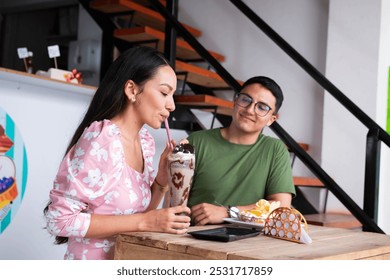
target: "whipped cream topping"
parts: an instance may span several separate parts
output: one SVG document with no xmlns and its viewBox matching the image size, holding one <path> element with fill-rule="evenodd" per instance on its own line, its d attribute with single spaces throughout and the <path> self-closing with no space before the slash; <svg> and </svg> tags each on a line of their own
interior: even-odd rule
<svg viewBox="0 0 390 280">
<path fill-rule="evenodd" d="M 184 161 L 187 160 L 194 159 L 194 157 L 195 155 L 193 154 L 181 152 L 176 152 L 178 153 L 172 153 L 169 157 L 169 158 L 171 161 L 180 160 Z"/>
</svg>

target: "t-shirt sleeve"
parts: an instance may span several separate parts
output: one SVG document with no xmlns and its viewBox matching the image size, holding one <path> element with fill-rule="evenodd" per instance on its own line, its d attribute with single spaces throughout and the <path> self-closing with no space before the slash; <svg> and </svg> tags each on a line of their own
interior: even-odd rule
<svg viewBox="0 0 390 280">
<path fill-rule="evenodd" d="M 287 149 L 282 141 L 276 140 L 274 147 L 274 156 L 271 164 L 271 168 L 269 176 L 267 180 L 266 196 L 277 193 L 290 193 L 295 197 L 295 189 L 293 181 L 290 155 Z"/>
<path fill-rule="evenodd" d="M 102 122 L 85 130 L 77 143 L 63 159 L 54 182 L 53 188 L 50 192 L 50 199 L 51 203 L 46 215 L 47 223 L 47 229 L 51 234 L 59 236 L 65 236 L 84 237 L 89 227 L 91 216 L 90 214 L 91 210 L 104 203 L 106 194 L 119 178 L 123 168 L 123 161 L 122 150 L 119 138 L 107 127 L 104 128 Z"/>
</svg>

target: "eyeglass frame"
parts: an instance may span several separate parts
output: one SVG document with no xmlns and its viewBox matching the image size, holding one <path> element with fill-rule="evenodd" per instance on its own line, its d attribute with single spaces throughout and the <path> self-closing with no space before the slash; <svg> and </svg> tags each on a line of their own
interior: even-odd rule
<svg viewBox="0 0 390 280">
<path fill-rule="evenodd" d="M 250 95 L 246 93 L 243 93 L 239 92 L 241 93 L 236 93 L 236 99 L 237 105 L 241 107 L 242 108 L 247 108 L 253 104 L 254 103 L 254 111 L 258 116 L 263 117 L 267 116 L 268 113 L 273 110 L 272 107 L 265 103 L 260 101 L 255 103 L 253 99 Z M 270 109 L 263 115 L 261 115 L 256 112 L 256 105 L 258 104 L 262 104 L 268 107 Z M 246 106 L 241 106 L 238 102 L 238 98 L 241 96 L 239 95 L 243 95 L 251 99 L 251 103 L 250 103 Z M 263 109 L 262 111 L 264 111 Z"/>
</svg>

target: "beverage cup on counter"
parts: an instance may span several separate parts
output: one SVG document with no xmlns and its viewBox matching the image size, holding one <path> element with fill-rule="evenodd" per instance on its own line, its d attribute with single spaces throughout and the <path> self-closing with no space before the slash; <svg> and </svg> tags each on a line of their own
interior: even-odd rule
<svg viewBox="0 0 390 280">
<path fill-rule="evenodd" d="M 170 201 L 169 206 L 187 205 L 190 189 L 192 182 L 194 172 L 195 164 L 195 154 L 194 147 L 190 144 L 180 144 L 175 147 L 172 153 L 169 158 L 168 171 L 168 183 L 170 188 L 169 195 L 170 196 L 169 201 Z"/>
</svg>

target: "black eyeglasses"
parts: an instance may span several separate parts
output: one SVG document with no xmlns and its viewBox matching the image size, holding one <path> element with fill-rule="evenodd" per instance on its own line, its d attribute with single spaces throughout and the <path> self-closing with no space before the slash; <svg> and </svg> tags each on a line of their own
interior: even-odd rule
<svg viewBox="0 0 390 280">
<path fill-rule="evenodd" d="M 238 106 L 239 105 L 241 107 L 246 108 L 250 106 L 253 102 L 253 98 L 249 95 L 245 93 L 239 93 L 239 94 L 236 100 Z M 261 117 L 263 117 L 267 115 L 270 110 L 271 112 L 272 108 L 266 104 L 262 102 L 258 102 L 253 105 L 255 105 L 254 107 L 255 113 Z"/>
</svg>

